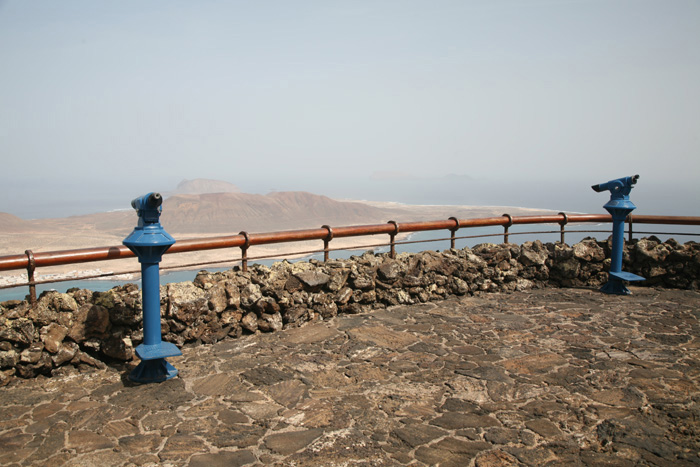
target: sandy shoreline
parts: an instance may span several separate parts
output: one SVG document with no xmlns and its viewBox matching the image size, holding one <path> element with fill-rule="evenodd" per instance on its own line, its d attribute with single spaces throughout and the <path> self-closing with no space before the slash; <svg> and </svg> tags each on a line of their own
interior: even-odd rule
<svg viewBox="0 0 700 467">
<path fill-rule="evenodd" d="M 28 247 L 35 252 L 80 249 L 103 245 L 120 245 L 126 233 L 87 225 L 74 224 L 70 219 L 58 219 L 59 223 L 43 229 L 34 228 L 29 231 L 0 231 L 0 255 L 22 254 Z M 371 206 L 382 209 L 387 217 L 400 223 L 441 219 L 446 219 L 453 216 L 463 219 L 500 216 L 504 211 L 514 215 L 530 215 L 552 212 L 538 209 L 496 206 L 456 206 L 409 205 L 391 202 L 358 201 Z M 124 276 L 116 278 L 112 275 L 101 278 L 105 280 L 137 280 L 140 273 L 140 266 L 136 257 L 128 259 L 83 263 L 84 269 L 77 264 L 37 268 L 35 275 L 35 281 L 67 279 L 82 280 L 89 276 L 96 276 L 108 274 L 118 274 Z M 197 270 L 230 267 L 241 263 L 241 248 L 230 248 L 164 255 L 161 265 L 161 271 L 184 270 Z M 251 246 L 248 250 L 248 257 L 251 262 L 261 259 L 288 259 L 304 257 L 323 249 L 323 240 L 313 240 L 300 242 Z M 331 240 L 330 249 L 357 250 L 357 254 L 379 247 L 362 248 L 370 245 L 387 245 L 390 237 L 384 233 L 371 236 L 339 238 Z M 26 270 L 0 271 L 0 286 L 27 283 Z M 219 233 L 181 234 L 170 232 L 176 239 L 205 238 L 232 235 L 236 233 Z M 387 222 L 369 218 L 363 224 L 368 225 Z M 404 241 L 411 233 L 399 233 L 397 241 Z M 260 226 L 250 225 L 248 231 L 254 233 L 259 230 Z M 308 229 L 322 224 L 321 220 L 316 223 L 309 221 Z M 445 230 L 444 237 L 449 237 L 449 231 Z M 280 231 L 286 227 L 281 224 Z M 450 246 L 446 241 L 445 248 Z"/>
</svg>

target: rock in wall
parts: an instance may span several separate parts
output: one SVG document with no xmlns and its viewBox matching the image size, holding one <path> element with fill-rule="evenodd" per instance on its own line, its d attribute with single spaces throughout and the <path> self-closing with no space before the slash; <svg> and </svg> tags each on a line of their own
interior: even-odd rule
<svg viewBox="0 0 700 467">
<path fill-rule="evenodd" d="M 247 273 L 237 269 L 214 273 L 201 271 L 194 281 L 161 286 L 162 339 L 181 346 L 188 343 L 212 343 L 227 337 L 238 337 L 245 333 L 268 332 L 299 326 L 308 321 L 329 319 L 340 313 L 361 313 L 394 305 L 420 303 L 458 295 L 524 290 L 548 286 L 563 287 L 600 287 L 607 279 L 611 243 L 587 239 L 572 246 L 560 243 L 482 244 L 470 249 L 398 254 L 396 258 L 369 253 L 343 260 L 276 263 L 272 266 L 252 265 Z M 143 340 L 141 292 L 134 283 L 102 292 L 73 289 L 66 293 L 44 292 L 32 308 L 27 301 L 7 301 L 0 304 L 0 386 L 16 376 L 26 378 L 50 374 L 64 365 L 102 367 L 111 362 L 126 362 L 134 359 L 134 348 Z M 700 285 L 700 243 L 690 242 L 683 245 L 671 240 L 663 242 L 651 237 L 633 241 L 625 246 L 622 269 L 647 277 L 640 285 L 693 289 Z"/>
</svg>

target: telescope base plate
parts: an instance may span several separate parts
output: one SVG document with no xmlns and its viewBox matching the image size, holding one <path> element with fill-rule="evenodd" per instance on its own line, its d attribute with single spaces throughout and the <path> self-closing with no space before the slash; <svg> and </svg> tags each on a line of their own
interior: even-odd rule
<svg viewBox="0 0 700 467">
<path fill-rule="evenodd" d="M 621 272 L 610 272 L 609 275 L 610 276 L 619 280 L 630 281 L 638 281 L 647 280 L 643 277 L 629 272 L 619 271 Z"/>
<path fill-rule="evenodd" d="M 174 377 L 178 374 L 178 370 L 175 368 L 163 358 L 159 359 L 149 360 L 142 360 L 139 364 L 129 375 L 129 380 L 139 383 L 149 383 L 162 382 L 170 379 Z"/>
<path fill-rule="evenodd" d="M 609 281 L 599 290 L 603 293 L 621 295 L 630 295 L 631 291 L 624 285 L 623 281 L 638 281 L 645 280 L 645 278 L 629 272 L 620 271 L 618 272 L 609 272 Z"/>
<path fill-rule="evenodd" d="M 169 342 L 161 342 L 151 345 L 141 344 L 135 348 L 136 355 L 142 360 L 151 360 L 160 359 L 168 357 L 180 356 L 182 353 L 176 345 Z"/>
</svg>

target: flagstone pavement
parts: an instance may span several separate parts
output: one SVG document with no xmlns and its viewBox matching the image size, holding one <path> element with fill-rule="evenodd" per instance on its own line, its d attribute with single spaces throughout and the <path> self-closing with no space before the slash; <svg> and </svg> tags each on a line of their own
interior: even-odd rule
<svg viewBox="0 0 700 467">
<path fill-rule="evenodd" d="M 129 366 L 113 366 L 103 370 L 71 370 L 48 379 L 17 380 L 0 390 L 0 465 L 5 466 L 400 466 L 501 466 L 580 465 L 585 466 L 700 465 L 700 292 L 633 287 L 631 296 L 610 296 L 591 289 L 551 289 L 505 294 L 489 294 L 394 308 L 310 323 L 303 327 L 184 348 L 182 357 L 168 359 L 180 371 L 178 376 L 164 383 L 141 385 L 128 382 Z"/>
</svg>

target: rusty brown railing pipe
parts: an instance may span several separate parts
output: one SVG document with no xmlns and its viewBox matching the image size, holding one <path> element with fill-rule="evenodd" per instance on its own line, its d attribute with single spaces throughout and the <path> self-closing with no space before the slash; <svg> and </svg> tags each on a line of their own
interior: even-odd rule
<svg viewBox="0 0 700 467">
<path fill-rule="evenodd" d="M 464 219 L 451 218 L 444 220 L 399 223 L 393 221 L 383 224 L 331 227 L 326 225 L 316 229 L 310 229 L 249 234 L 243 231 L 237 235 L 179 240 L 165 254 L 170 254 L 237 247 L 241 248 L 242 268 L 246 269 L 248 260 L 247 251 L 250 246 L 280 243 L 319 240 L 324 241 L 324 260 L 328 259 L 331 239 L 377 235 L 390 235 L 390 255 L 395 258 L 395 239 L 398 233 L 408 233 L 439 230 L 447 230 L 451 231 L 450 244 L 454 249 L 457 230 L 472 227 L 504 226 L 504 241 L 508 242 L 509 228 L 513 225 L 540 224 L 559 224 L 562 244 L 564 240 L 564 226 L 573 223 L 605 223 L 613 221 L 609 214 L 572 214 L 560 213 L 555 215 L 513 216 L 506 214 L 496 217 Z M 34 278 L 35 268 L 70 264 L 131 258 L 136 256 L 125 246 L 104 247 L 34 253 L 28 250 L 24 255 L 12 255 L 0 257 L 0 271 L 27 269 L 28 281 L 25 285 L 30 285 L 30 297 L 35 297 L 35 285 L 42 282 L 36 282 Z M 700 225 L 700 217 L 635 215 L 627 217 L 630 224 L 630 237 L 632 234 L 632 224 Z"/>
<path fill-rule="evenodd" d="M 408 233 L 441 229 L 450 230 L 458 223 L 460 229 L 473 227 L 504 226 L 512 221 L 512 225 L 553 223 L 558 224 L 565 220 L 569 223 L 598 223 L 611 222 L 611 216 L 607 214 L 562 214 L 552 215 L 497 217 L 462 219 L 452 219 L 420 222 L 392 223 L 368 225 L 333 227 L 333 239 L 339 238 L 385 234 L 396 234 L 397 229 L 403 233 Z M 130 258 L 135 256 L 126 246 L 116 246 L 34 253 L 36 268 L 69 264 Z M 227 236 L 178 240 L 165 254 L 170 254 L 246 246 L 246 236 L 242 234 Z M 249 246 L 312 240 L 322 240 L 328 236 L 328 230 L 324 227 L 315 229 L 248 234 Z M 643 224 L 700 225 L 700 217 L 690 217 L 652 216 L 634 215 L 634 223 Z M 0 271 L 25 269 L 29 266 L 27 254 L 25 254 L 0 257 Z"/>
<path fill-rule="evenodd" d="M 103 247 L 34 253 L 34 260 L 37 267 L 44 267 L 87 262 L 91 262 L 136 257 L 126 246 L 119 246 L 117 247 Z M 8 256 L 0 257 L 0 270 L 5 270 L 22 269 L 28 267 L 28 259 L 26 255 L 14 255 Z"/>
<path fill-rule="evenodd" d="M 632 218 L 635 223 L 646 224 L 656 224 L 679 225 L 700 225 L 700 217 L 690 216 L 669 216 L 647 215 L 629 215 L 628 219 Z"/>
</svg>

